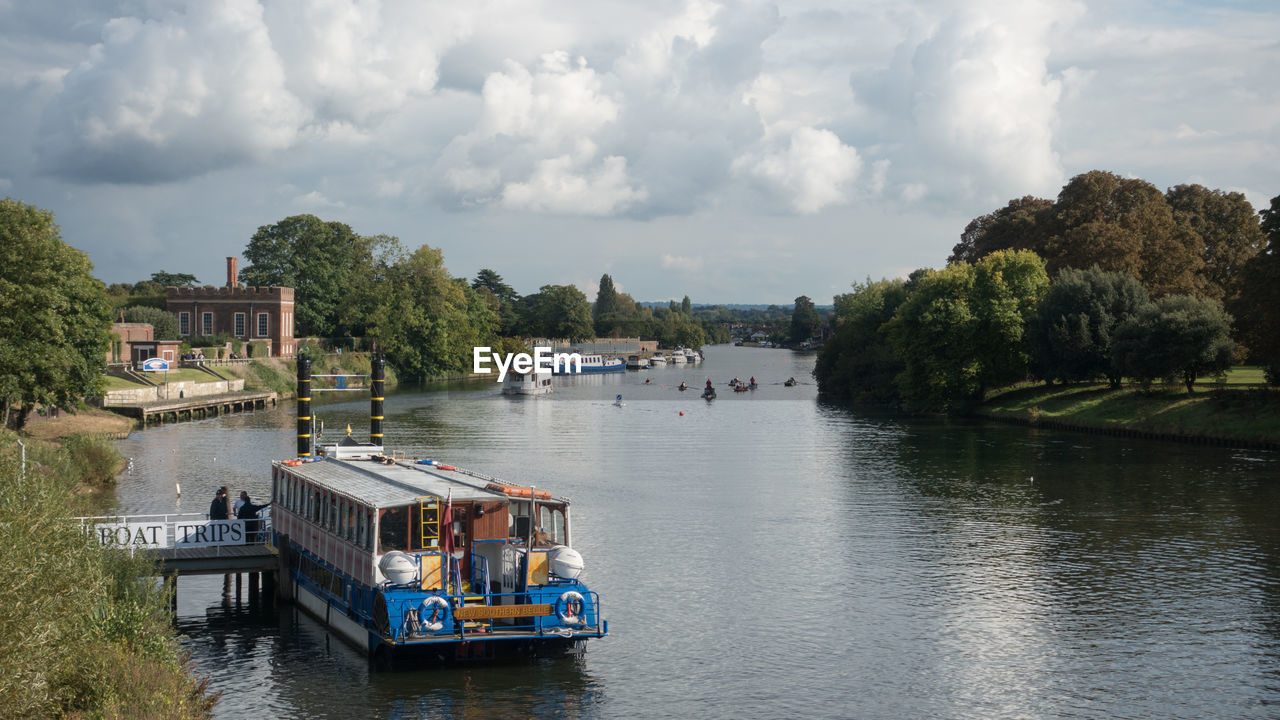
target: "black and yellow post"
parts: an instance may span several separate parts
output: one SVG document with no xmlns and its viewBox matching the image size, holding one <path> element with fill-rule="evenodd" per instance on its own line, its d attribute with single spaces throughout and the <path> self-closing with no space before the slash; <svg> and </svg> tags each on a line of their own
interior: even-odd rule
<svg viewBox="0 0 1280 720">
<path fill-rule="evenodd" d="M 309 358 L 304 355 L 300 355 L 297 360 L 297 457 L 310 457 L 312 453 L 311 432 L 311 371 Z"/>
<path fill-rule="evenodd" d="M 374 355 L 371 361 L 371 399 L 370 432 L 370 443 L 379 446 L 383 446 L 383 439 L 382 422 L 384 418 L 384 386 L 385 362 L 381 355 Z"/>
</svg>

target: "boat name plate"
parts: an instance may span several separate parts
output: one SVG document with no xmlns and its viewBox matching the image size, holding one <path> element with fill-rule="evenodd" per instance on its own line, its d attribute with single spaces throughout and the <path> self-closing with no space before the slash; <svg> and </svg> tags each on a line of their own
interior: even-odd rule
<svg viewBox="0 0 1280 720">
<path fill-rule="evenodd" d="M 457 608 L 453 611 L 454 617 L 460 620 L 469 620 L 490 618 L 528 617 L 553 615 L 554 610 L 551 604 L 528 604 L 520 605 L 476 606 Z"/>
</svg>

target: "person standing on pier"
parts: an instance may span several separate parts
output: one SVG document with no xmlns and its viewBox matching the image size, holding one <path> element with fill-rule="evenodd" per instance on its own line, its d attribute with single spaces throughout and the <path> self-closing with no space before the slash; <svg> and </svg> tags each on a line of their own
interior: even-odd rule
<svg viewBox="0 0 1280 720">
<path fill-rule="evenodd" d="M 248 542 L 256 543 L 258 530 L 260 523 L 257 515 L 260 510 L 269 506 L 270 502 L 260 505 L 252 503 L 247 492 L 242 491 L 241 496 L 243 502 L 239 505 L 236 515 L 237 519 L 245 520 L 245 533 Z"/>
<path fill-rule="evenodd" d="M 210 506 L 209 515 L 209 520 L 226 520 L 229 516 L 227 500 L 227 489 L 225 485 L 218 489 Z"/>
</svg>

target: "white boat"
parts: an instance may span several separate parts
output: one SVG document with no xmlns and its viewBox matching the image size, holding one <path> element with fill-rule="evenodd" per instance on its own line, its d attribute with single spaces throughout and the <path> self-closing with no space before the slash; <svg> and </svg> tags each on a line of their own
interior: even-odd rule
<svg viewBox="0 0 1280 720">
<path fill-rule="evenodd" d="M 577 361 L 563 361 L 553 367 L 553 374 L 560 375 L 583 374 L 594 374 L 616 372 L 622 372 L 625 368 L 623 359 L 597 354 L 588 354 L 586 355 L 577 355 Z"/>
<path fill-rule="evenodd" d="M 649 361 L 645 358 L 639 355 L 629 355 L 626 361 L 625 367 L 629 370 L 638 370 L 647 369 L 649 366 Z"/>
<path fill-rule="evenodd" d="M 502 394 L 511 395 L 535 395 L 550 394 L 552 390 L 552 375 L 548 373 L 530 373 L 524 374 L 511 371 L 506 376 L 503 382 Z"/>
<path fill-rule="evenodd" d="M 656 352 L 650 356 L 649 361 L 650 365 L 654 367 L 667 365 L 667 358 L 660 352 Z"/>
<path fill-rule="evenodd" d="M 702 351 L 694 349 L 688 348 L 685 351 L 686 359 L 689 364 L 697 364 L 703 361 Z"/>
<path fill-rule="evenodd" d="M 686 351 L 682 348 L 678 348 L 671 352 L 670 362 L 674 365 L 686 364 L 687 360 Z"/>
</svg>

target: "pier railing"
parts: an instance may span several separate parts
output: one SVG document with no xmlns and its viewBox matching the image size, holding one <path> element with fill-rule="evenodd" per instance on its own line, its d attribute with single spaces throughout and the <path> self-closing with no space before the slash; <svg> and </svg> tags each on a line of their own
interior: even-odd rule
<svg viewBox="0 0 1280 720">
<path fill-rule="evenodd" d="M 134 550 L 159 550 L 193 548 L 203 548 L 202 554 L 216 556 L 225 548 L 265 544 L 271 533 L 270 508 L 262 510 L 262 517 L 257 519 L 210 520 L 206 514 L 197 513 L 101 516 L 76 518 L 86 534 L 92 535 L 103 546 Z"/>
</svg>

